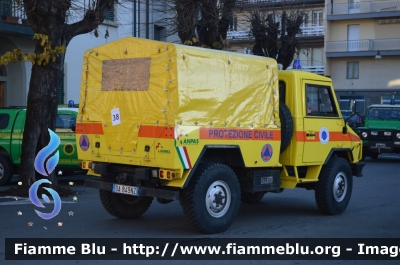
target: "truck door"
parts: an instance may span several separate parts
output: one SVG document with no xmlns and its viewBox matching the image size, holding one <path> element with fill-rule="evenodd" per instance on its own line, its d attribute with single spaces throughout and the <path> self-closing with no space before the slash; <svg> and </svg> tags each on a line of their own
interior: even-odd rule
<svg viewBox="0 0 400 265">
<path fill-rule="evenodd" d="M 303 162 L 307 163 L 319 163 L 324 162 L 331 149 L 342 146 L 343 139 L 342 130 L 344 121 L 339 116 L 339 109 L 337 106 L 337 102 L 334 96 L 333 88 L 330 83 L 324 82 L 318 82 L 310 80 L 304 80 L 302 85 L 305 93 L 304 124 L 304 131 L 296 132 L 299 135 L 296 135 L 298 139 L 304 141 Z"/>
<path fill-rule="evenodd" d="M 26 115 L 26 111 L 24 110 L 20 110 L 22 111 L 19 111 L 15 119 L 15 123 L 14 123 L 12 132 L 11 133 L 11 156 L 16 164 L 20 163 L 21 152 L 22 144 L 23 132 L 25 123 Z"/>
</svg>

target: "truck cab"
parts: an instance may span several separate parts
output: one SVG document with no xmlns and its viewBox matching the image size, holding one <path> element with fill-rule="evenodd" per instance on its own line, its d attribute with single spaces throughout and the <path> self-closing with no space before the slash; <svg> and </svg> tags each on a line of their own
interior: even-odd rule
<svg viewBox="0 0 400 265">
<path fill-rule="evenodd" d="M 293 70 L 279 71 L 279 84 L 280 98 L 289 109 L 292 116 L 294 128 L 291 142 L 287 149 L 281 154 L 280 161 L 285 168 L 296 172 L 302 172 L 300 179 L 294 179 L 284 175 L 282 181 L 282 186 L 287 186 L 293 188 L 297 186 L 302 186 L 306 183 L 312 183 L 318 181 L 318 174 L 311 175 L 311 172 L 319 172 L 322 166 L 329 162 L 329 159 L 333 157 L 341 157 L 347 160 L 352 166 L 353 175 L 359 176 L 359 169 L 356 165 L 361 159 L 362 150 L 361 141 L 357 134 L 346 124 L 341 114 L 332 83 L 331 79 L 321 76 L 305 72 Z M 304 171 L 307 167 L 308 174 Z"/>
</svg>

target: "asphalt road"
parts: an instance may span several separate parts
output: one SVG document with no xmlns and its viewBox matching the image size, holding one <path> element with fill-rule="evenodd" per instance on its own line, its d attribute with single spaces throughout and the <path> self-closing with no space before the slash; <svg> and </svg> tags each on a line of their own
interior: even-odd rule
<svg viewBox="0 0 400 265">
<path fill-rule="evenodd" d="M 98 194 L 98 190 L 83 187 L 83 182 L 88 176 L 79 175 L 59 177 L 59 181 L 65 186 L 74 181 L 72 188 L 77 195 L 62 199 L 62 208 L 60 213 L 51 220 L 44 220 L 38 217 L 34 211 L 35 207 L 28 198 L 0 197 L 0 264 L 61 264 L 127 264 L 133 261 L 5 261 L 5 238 L 75 238 L 239 238 L 400 238 L 400 192 L 400 155 L 387 155 L 376 160 L 367 159 L 363 178 L 354 178 L 352 198 L 345 213 L 335 216 L 327 216 L 318 211 L 314 197 L 314 192 L 303 189 L 286 190 L 279 194 L 267 194 L 259 204 L 242 204 L 237 218 L 233 224 L 226 232 L 213 235 L 203 235 L 189 225 L 178 202 L 163 205 L 154 200 L 149 210 L 140 218 L 132 220 L 117 219 L 107 213 L 102 206 Z M 295 261 L 209 261 L 189 261 L 193 264 L 334 264 L 399 264 L 395 261 Z M 135 261 L 135 264 L 187 264 L 187 261 Z M 9 186 L 0 187 L 1 190 L 17 186 L 17 175 Z M 62 226 L 57 225 L 62 221 Z M 29 222 L 34 223 L 30 227 Z"/>
</svg>

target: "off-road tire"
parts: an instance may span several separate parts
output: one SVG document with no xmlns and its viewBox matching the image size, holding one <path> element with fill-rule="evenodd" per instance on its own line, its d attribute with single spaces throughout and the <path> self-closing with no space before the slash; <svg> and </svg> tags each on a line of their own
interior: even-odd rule
<svg viewBox="0 0 400 265">
<path fill-rule="evenodd" d="M 352 172 L 349 163 L 346 159 L 338 157 L 334 157 L 325 165 L 324 165 L 320 173 L 319 180 L 316 184 L 315 189 L 315 197 L 317 205 L 320 211 L 327 214 L 334 215 L 343 213 L 347 207 L 351 197 L 353 182 Z"/>
<path fill-rule="evenodd" d="M 241 195 L 241 201 L 245 203 L 257 203 L 264 197 L 265 193 L 266 192 L 257 192 L 253 193 L 249 192 L 242 192 Z"/>
<path fill-rule="evenodd" d="M 0 186 L 8 184 L 11 180 L 13 176 L 13 166 L 9 158 L 5 156 L 0 156 Z"/>
<path fill-rule="evenodd" d="M 280 102 L 279 107 L 279 114 L 281 125 L 281 145 L 280 150 L 281 154 L 289 145 L 293 134 L 293 122 L 292 117 L 290 111 L 286 105 L 285 106 L 284 102 Z"/>
<path fill-rule="evenodd" d="M 204 233 L 210 234 L 222 232 L 226 230 L 230 227 L 237 215 L 239 209 L 241 192 L 239 182 L 233 170 L 224 164 L 206 164 L 199 167 L 196 171 L 188 187 L 181 192 L 181 204 L 186 217 L 192 226 Z"/>
<path fill-rule="evenodd" d="M 124 219 L 129 219 L 136 218 L 140 216 L 146 212 L 150 206 L 153 200 L 153 197 L 139 196 L 140 197 L 135 196 L 119 194 L 104 190 L 100 190 L 100 198 L 103 206 L 107 211 L 107 212 L 116 217 Z"/>
</svg>

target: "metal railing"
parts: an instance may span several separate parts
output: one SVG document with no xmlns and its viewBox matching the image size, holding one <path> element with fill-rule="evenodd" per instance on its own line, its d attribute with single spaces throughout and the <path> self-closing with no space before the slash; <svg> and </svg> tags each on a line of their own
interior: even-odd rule
<svg viewBox="0 0 400 265">
<path fill-rule="evenodd" d="M 364 51 L 376 51 L 381 50 L 379 51 L 392 50 L 400 50 L 400 39 L 368 39 L 364 40 L 357 40 L 347 41 L 349 40 L 341 41 L 328 41 L 326 44 L 326 52 L 341 52 Z"/>
<path fill-rule="evenodd" d="M 287 3 L 296 4 L 296 2 L 300 2 L 298 3 L 301 4 L 305 2 L 320 3 L 324 4 L 324 0 L 237 0 L 236 2 L 236 6 L 250 5 L 255 4 L 264 4 L 281 3 L 279 2 Z"/>
<path fill-rule="evenodd" d="M 22 5 L 18 5 L 16 1 L 14 0 L 0 0 L 0 19 L 3 21 L 15 23 L 22 23 L 22 19 L 26 19 L 26 14 L 24 10 Z"/>
<path fill-rule="evenodd" d="M 341 15 L 346 14 L 369 13 L 379 12 L 396 11 L 400 11 L 400 1 L 398 0 L 396 1 L 385 1 L 363 2 L 356 3 L 336 4 L 331 4 L 327 5 L 327 15 Z"/>
<path fill-rule="evenodd" d="M 302 66 L 301 70 L 305 72 L 316 73 L 314 74 L 324 75 L 324 66 L 320 65 L 322 66 Z M 288 70 L 292 70 L 292 66 L 291 66 L 286 69 Z"/>
<path fill-rule="evenodd" d="M 316 36 L 324 36 L 324 26 L 304 26 L 306 27 L 301 27 L 302 33 L 296 35 L 299 37 Z M 244 30 L 240 31 L 228 31 L 227 34 L 227 39 L 232 40 L 250 40 L 254 39 L 254 38 L 251 31 L 249 30 Z"/>
</svg>

